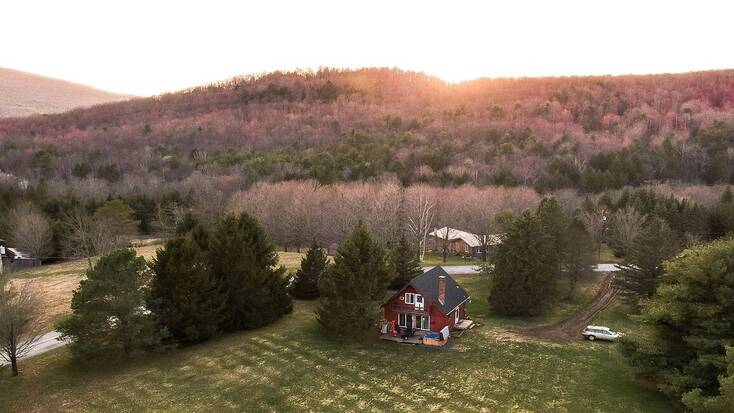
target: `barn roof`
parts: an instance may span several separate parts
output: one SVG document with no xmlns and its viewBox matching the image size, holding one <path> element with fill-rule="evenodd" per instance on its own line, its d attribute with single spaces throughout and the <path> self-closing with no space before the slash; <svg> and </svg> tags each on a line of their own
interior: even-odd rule
<svg viewBox="0 0 734 413">
<path fill-rule="evenodd" d="M 488 238 L 487 245 L 495 245 L 500 243 L 500 238 L 497 234 L 483 235 L 479 235 L 464 231 L 448 227 L 443 227 L 428 234 L 434 237 L 445 239 L 447 231 L 451 241 L 460 239 L 461 240 L 471 247 L 479 247 L 483 245 L 480 241 L 484 237 Z"/>
<path fill-rule="evenodd" d="M 430 300 L 441 309 L 444 314 L 447 314 L 469 298 L 469 295 L 464 288 L 459 285 L 442 267 L 436 266 L 425 272 L 421 275 L 414 277 L 409 284 Z M 445 300 L 443 304 L 438 300 L 438 285 L 440 276 L 446 276 L 446 283 Z"/>
</svg>

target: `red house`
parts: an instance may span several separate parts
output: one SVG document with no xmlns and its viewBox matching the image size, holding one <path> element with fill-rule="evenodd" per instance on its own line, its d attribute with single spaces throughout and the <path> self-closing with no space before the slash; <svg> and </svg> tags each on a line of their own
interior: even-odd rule
<svg viewBox="0 0 734 413">
<path fill-rule="evenodd" d="M 443 332 L 445 337 L 447 332 L 456 328 L 465 329 L 471 325 L 472 321 L 466 320 L 465 304 L 471 297 L 441 266 L 437 266 L 412 279 L 409 284 L 396 293 L 383 305 L 385 321 L 382 338 L 396 340 L 406 340 L 413 343 L 422 342 L 425 335 L 436 337 L 435 333 Z"/>
</svg>

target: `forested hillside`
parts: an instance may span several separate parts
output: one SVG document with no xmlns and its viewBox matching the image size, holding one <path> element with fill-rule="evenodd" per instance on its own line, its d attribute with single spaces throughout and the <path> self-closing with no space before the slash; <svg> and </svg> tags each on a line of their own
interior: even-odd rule
<svg viewBox="0 0 734 413">
<path fill-rule="evenodd" d="M 321 183 L 395 177 L 404 184 L 423 182 L 442 186 L 473 185 L 534 186 L 539 192 L 569 187 L 590 193 L 653 181 L 714 184 L 731 182 L 734 144 L 734 70 L 669 75 L 502 79 L 484 79 L 453 85 L 423 74 L 387 69 L 347 71 L 324 69 L 314 72 L 273 73 L 232 79 L 221 83 L 165 95 L 91 107 L 56 115 L 0 120 L 0 168 L 3 172 L 54 187 L 123 192 L 135 187 L 145 190 L 201 176 L 245 186 L 261 180 L 313 179 Z"/>
<path fill-rule="evenodd" d="M 25 226 L 0 222 L 0 233 L 16 244 L 41 232 L 49 234 L 50 242 L 27 250 L 52 251 L 55 256 L 80 255 L 73 236 L 86 220 L 111 211 L 133 211 L 138 233 L 171 233 L 192 215 L 211 223 L 227 212 L 248 211 L 258 218 L 281 247 L 300 247 L 315 239 L 325 244 L 341 241 L 356 222 L 362 220 L 384 241 L 413 221 L 436 227 L 449 226 L 482 234 L 494 232 L 497 217 L 535 207 L 544 194 L 553 194 L 568 213 L 622 210 L 631 203 L 642 214 L 658 215 L 689 240 L 709 239 L 734 230 L 734 219 L 729 219 L 729 203 L 722 203 L 724 187 L 732 182 L 734 161 L 734 70 L 673 75 L 481 80 L 453 85 L 423 74 L 387 69 L 344 71 L 323 69 L 317 72 L 274 73 L 247 77 L 165 95 L 73 110 L 62 114 L 0 120 L 0 212 Z"/>
</svg>

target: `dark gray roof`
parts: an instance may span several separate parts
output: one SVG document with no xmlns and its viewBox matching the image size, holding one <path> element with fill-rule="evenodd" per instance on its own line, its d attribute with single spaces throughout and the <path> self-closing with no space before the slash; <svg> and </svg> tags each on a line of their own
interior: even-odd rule
<svg viewBox="0 0 734 413">
<path fill-rule="evenodd" d="M 415 277 L 411 280 L 410 285 L 420 292 L 423 296 L 429 299 L 442 310 L 444 314 L 447 314 L 469 298 L 469 296 L 465 289 L 460 286 L 442 267 L 437 266 Z M 438 282 L 441 275 L 446 276 L 446 284 L 445 301 L 442 305 L 438 299 Z"/>
</svg>

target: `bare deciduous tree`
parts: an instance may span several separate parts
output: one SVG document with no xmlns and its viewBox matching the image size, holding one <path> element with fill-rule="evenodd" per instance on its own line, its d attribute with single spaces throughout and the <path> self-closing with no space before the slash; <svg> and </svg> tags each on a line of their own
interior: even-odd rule
<svg viewBox="0 0 734 413">
<path fill-rule="evenodd" d="M 593 241 L 597 246 L 599 259 L 601 254 L 601 243 L 603 242 L 606 226 L 607 215 L 605 210 L 601 208 L 598 208 L 591 211 L 583 212 L 580 217 L 586 229 Z"/>
<path fill-rule="evenodd" d="M 50 253 L 52 245 L 52 233 L 50 225 L 45 215 L 38 211 L 29 203 L 24 203 L 12 209 L 8 217 L 10 232 L 10 245 L 38 257 L 45 257 Z"/>
<path fill-rule="evenodd" d="M 0 358 L 10 363 L 13 377 L 18 375 L 18 359 L 29 352 L 42 335 L 38 323 L 41 305 L 31 285 L 27 283 L 20 286 L 9 285 L 7 276 L 0 275 Z"/>
<path fill-rule="evenodd" d="M 108 254 L 115 249 L 127 246 L 131 238 L 137 231 L 137 223 L 132 216 L 132 210 L 119 200 L 113 200 L 106 203 L 95 212 L 94 216 L 90 216 L 80 208 L 67 212 L 64 221 L 69 231 L 66 247 L 66 253 L 74 256 L 86 258 L 90 268 L 92 268 L 92 256 Z"/>
<path fill-rule="evenodd" d="M 95 248 L 93 242 L 95 229 L 93 219 L 80 208 L 76 208 L 70 211 L 67 211 L 63 221 L 69 232 L 65 247 L 66 254 L 75 257 L 79 257 L 86 258 L 90 269 L 92 268 L 91 257 L 95 256 Z"/>
<path fill-rule="evenodd" d="M 628 206 L 616 212 L 611 219 L 610 226 L 611 231 L 610 240 L 613 244 L 615 251 L 625 257 L 641 232 L 646 221 L 645 216 L 641 215 L 637 210 Z"/>
<path fill-rule="evenodd" d="M 418 257 L 420 261 L 423 261 L 425 254 L 427 238 L 433 224 L 435 215 L 436 205 L 435 199 L 425 190 L 420 190 L 417 188 L 413 188 L 406 204 L 407 226 L 410 233 L 418 248 Z"/>
<path fill-rule="evenodd" d="M 159 203 L 156 207 L 154 221 L 155 228 L 165 234 L 170 234 L 174 233 L 179 224 L 182 222 L 187 212 L 187 208 L 179 203 L 172 202 L 164 205 Z"/>
</svg>

